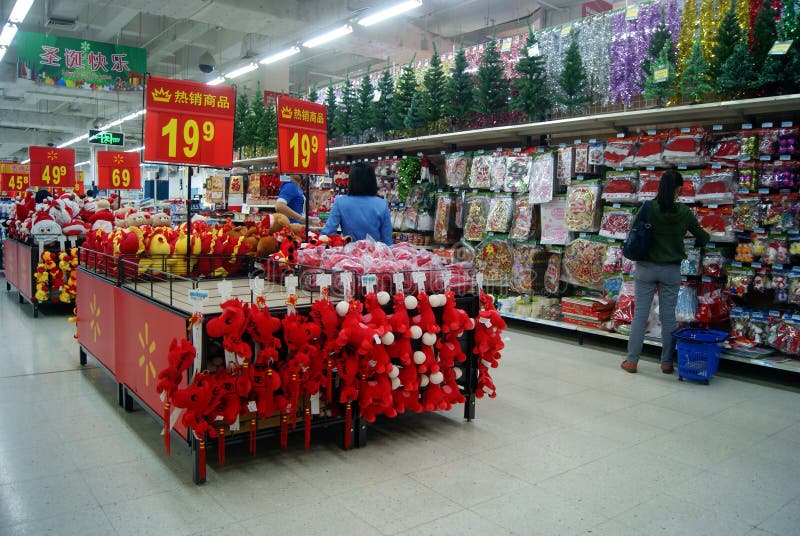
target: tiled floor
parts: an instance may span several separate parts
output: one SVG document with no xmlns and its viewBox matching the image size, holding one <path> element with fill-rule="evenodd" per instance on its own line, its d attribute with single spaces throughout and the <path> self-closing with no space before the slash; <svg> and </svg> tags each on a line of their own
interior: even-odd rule
<svg viewBox="0 0 800 536">
<path fill-rule="evenodd" d="M 466 424 L 456 411 L 448 414 L 406 416 L 370 429 L 367 448 L 343 452 L 334 440 L 318 441 L 307 453 L 295 442 L 287 453 L 264 443 L 256 460 L 243 453 L 230 453 L 223 471 L 211 466 L 207 486 L 192 485 L 189 449 L 175 444 L 171 458 L 164 455 L 158 425 L 143 411 L 127 414 L 115 405 L 115 384 L 97 367 L 79 368 L 77 350 L 66 315 L 45 313 L 34 321 L 29 306 L 18 306 L 15 292 L 0 295 L 0 440 L 0 534 L 114 535 L 173 534 L 369 534 L 680 535 L 800 535 L 800 392 L 717 375 L 708 386 L 685 383 L 660 373 L 654 361 L 643 360 L 637 376 L 619 370 L 620 350 L 578 344 L 549 336 L 536 336 L 511 328 L 501 367 L 494 373 L 499 397 L 478 401 L 477 420 Z"/>
</svg>

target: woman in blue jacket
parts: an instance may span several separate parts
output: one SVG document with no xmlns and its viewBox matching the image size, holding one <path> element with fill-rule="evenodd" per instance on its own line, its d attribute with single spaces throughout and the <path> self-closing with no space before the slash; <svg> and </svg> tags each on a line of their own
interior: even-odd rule
<svg viewBox="0 0 800 536">
<path fill-rule="evenodd" d="M 375 240 L 392 245 L 392 231 L 391 218 L 386 201 L 382 198 L 377 196 L 378 188 L 375 173 L 371 166 L 363 162 L 354 163 L 350 170 L 348 195 L 337 198 L 334 202 L 327 222 L 321 233 L 323 235 L 331 235 L 337 233 L 340 227 L 343 235 L 351 237 L 354 241 L 364 239 L 368 235 Z"/>
</svg>

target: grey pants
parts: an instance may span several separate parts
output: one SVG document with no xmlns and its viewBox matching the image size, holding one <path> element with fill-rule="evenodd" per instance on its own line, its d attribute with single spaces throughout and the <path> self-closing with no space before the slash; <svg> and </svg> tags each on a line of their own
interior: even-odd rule
<svg viewBox="0 0 800 536">
<path fill-rule="evenodd" d="M 674 344 L 672 333 L 676 330 L 677 326 L 675 311 L 681 279 L 679 264 L 661 264 L 641 261 L 636 263 L 636 270 L 634 274 L 635 286 L 634 317 L 631 328 L 628 345 L 627 361 L 636 364 L 639 359 L 643 344 L 647 321 L 656 289 L 659 294 L 659 309 L 661 325 L 662 350 L 661 359 L 661 364 L 672 364 L 674 357 Z"/>
</svg>

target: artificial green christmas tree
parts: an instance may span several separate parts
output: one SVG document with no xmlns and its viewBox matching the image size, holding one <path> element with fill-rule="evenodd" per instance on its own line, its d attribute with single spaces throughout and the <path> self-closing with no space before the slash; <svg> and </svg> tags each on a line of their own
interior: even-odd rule
<svg viewBox="0 0 800 536">
<path fill-rule="evenodd" d="M 405 119 L 414 96 L 417 90 L 417 84 L 414 71 L 411 66 L 413 59 L 402 70 L 393 96 L 391 126 L 395 129 L 402 129 L 405 125 Z"/>
<path fill-rule="evenodd" d="M 337 116 L 337 105 L 335 93 L 332 85 L 329 85 L 327 89 L 325 103 L 327 114 L 327 131 L 328 138 L 333 138 L 340 133 L 336 130 Z"/>
<path fill-rule="evenodd" d="M 394 80 L 387 66 L 378 82 L 377 87 L 379 97 L 375 105 L 374 119 L 376 128 L 381 132 L 386 132 L 391 129 L 392 106 L 394 94 Z"/>
<path fill-rule="evenodd" d="M 709 65 L 704 56 L 699 41 L 695 41 L 691 54 L 678 84 L 680 94 L 687 98 L 693 103 L 699 103 L 714 90 L 709 75 Z"/>
<path fill-rule="evenodd" d="M 277 147 L 277 118 L 276 111 L 274 106 L 266 106 L 264 110 L 258 129 L 259 135 L 259 139 L 263 141 L 263 146 L 267 151 L 268 154 Z"/>
<path fill-rule="evenodd" d="M 720 75 L 721 67 L 733 52 L 735 47 L 743 38 L 741 27 L 738 21 L 735 9 L 731 7 L 724 16 L 718 30 L 714 44 L 711 49 L 712 53 L 712 57 L 707 59 L 709 68 L 708 73 L 711 80 L 714 80 Z"/>
<path fill-rule="evenodd" d="M 657 29 L 653 34 L 648 48 L 648 52 L 642 63 L 642 68 L 645 80 L 651 75 L 651 66 L 653 62 L 658 62 L 660 54 L 665 44 L 669 43 L 668 55 L 667 60 L 671 66 L 676 62 L 676 56 L 674 48 L 672 44 L 671 34 L 667 28 L 662 17 L 662 21 Z"/>
<path fill-rule="evenodd" d="M 755 65 L 746 42 L 744 39 L 735 46 L 732 54 L 721 66 L 720 74 L 716 81 L 717 92 L 724 98 L 734 98 L 747 97 L 761 85 L 760 74 Z"/>
<path fill-rule="evenodd" d="M 473 81 L 471 75 L 465 71 L 468 65 L 465 52 L 462 48 L 457 53 L 454 60 L 454 64 L 447 88 L 447 113 L 454 121 L 464 121 L 468 119 L 472 112 L 473 108 Z"/>
<path fill-rule="evenodd" d="M 544 121 L 552 109 L 553 103 L 550 95 L 546 87 L 546 78 L 545 61 L 539 52 L 538 43 L 532 30 L 530 27 L 525 47 L 520 50 L 520 58 L 515 68 L 518 77 L 512 80 L 511 85 L 516 92 L 511 99 L 511 108 L 525 113 L 530 121 Z"/>
<path fill-rule="evenodd" d="M 315 103 L 319 100 L 319 96 L 316 85 L 317 84 L 313 85 L 307 97 L 307 100 L 311 102 L 315 102 Z"/>
<path fill-rule="evenodd" d="M 670 39 L 663 43 L 662 48 L 656 57 L 650 64 L 650 71 L 644 85 L 644 97 L 648 99 L 657 99 L 659 105 L 663 105 L 674 93 L 675 77 L 675 65 L 669 59 L 672 43 Z"/>
<path fill-rule="evenodd" d="M 342 88 L 342 96 L 336 112 L 336 130 L 339 135 L 350 136 L 354 135 L 355 130 L 354 125 L 354 120 L 357 97 L 351 80 L 348 75 Z"/>
<path fill-rule="evenodd" d="M 772 47 L 777 37 L 776 11 L 772 7 L 771 0 L 764 0 L 763 9 L 758 13 L 753 26 L 753 40 L 751 48 L 753 61 L 754 65 L 757 70 L 762 70 L 769 51 Z"/>
<path fill-rule="evenodd" d="M 374 105 L 373 101 L 374 95 L 374 89 L 368 73 L 362 78 L 358 92 L 354 116 L 354 130 L 357 135 L 363 135 L 363 133 L 374 126 Z"/>
<path fill-rule="evenodd" d="M 565 107 L 570 114 L 583 109 L 591 102 L 591 98 L 588 93 L 588 87 L 586 74 L 582 59 L 579 52 L 577 40 L 573 39 L 565 54 L 563 62 L 563 69 L 559 79 L 559 85 L 561 93 L 558 97 L 558 102 Z"/>
<path fill-rule="evenodd" d="M 436 123 L 444 116 L 447 97 L 447 89 L 445 76 L 440 57 L 437 51 L 435 41 L 432 46 L 434 51 L 430 61 L 429 66 L 425 72 L 423 82 L 424 93 L 421 96 L 422 116 L 424 120 L 429 123 Z"/>
<path fill-rule="evenodd" d="M 267 130 L 264 117 L 265 113 L 265 109 L 263 97 L 263 93 L 260 88 L 260 84 L 258 84 L 250 103 L 251 112 L 249 118 L 247 131 L 248 133 L 248 145 L 252 147 L 254 156 L 258 156 L 258 148 L 265 147 Z"/>
<path fill-rule="evenodd" d="M 248 145 L 247 139 L 248 117 L 250 114 L 250 102 L 246 93 L 243 90 L 237 97 L 234 121 L 234 149 L 239 150 Z"/>
<path fill-rule="evenodd" d="M 422 128 L 426 122 L 423 112 L 423 104 L 424 98 L 422 92 L 416 91 L 414 94 L 406 116 L 404 120 L 404 125 L 407 129 L 414 130 Z"/>
<path fill-rule="evenodd" d="M 505 111 L 508 107 L 509 87 L 509 82 L 504 73 L 504 68 L 495 39 L 491 39 L 485 46 L 484 53 L 476 77 L 474 96 L 475 111 L 479 113 L 497 113 Z"/>
</svg>

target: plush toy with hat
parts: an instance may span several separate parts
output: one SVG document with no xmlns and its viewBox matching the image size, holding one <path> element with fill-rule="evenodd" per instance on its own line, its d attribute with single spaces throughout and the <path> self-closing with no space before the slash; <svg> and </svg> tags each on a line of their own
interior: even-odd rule
<svg viewBox="0 0 800 536">
<path fill-rule="evenodd" d="M 373 350 L 375 345 L 380 343 L 380 337 L 377 329 L 371 327 L 363 322 L 362 313 L 362 305 L 359 301 L 352 300 L 342 323 L 337 340 L 339 347 L 346 347 L 354 352 L 359 356 L 369 356 Z"/>
<path fill-rule="evenodd" d="M 470 330 L 474 327 L 474 323 L 465 310 L 457 308 L 456 303 L 455 295 L 452 291 L 448 291 L 445 295 L 445 300 L 443 305 L 442 314 L 441 329 L 443 334 L 454 333 L 458 336 L 466 330 Z"/>
<path fill-rule="evenodd" d="M 399 360 L 403 366 L 411 364 L 411 359 L 413 352 L 411 341 L 411 321 L 406 307 L 405 298 L 402 293 L 397 293 L 393 299 L 394 308 L 392 314 L 388 317 L 388 321 L 391 331 L 393 340 L 387 345 L 387 351 L 391 357 Z"/>
<path fill-rule="evenodd" d="M 360 415 L 368 422 L 374 422 L 377 415 L 385 415 L 390 418 L 395 417 L 397 413 L 394 408 L 394 404 L 390 380 L 386 375 L 378 375 L 374 379 L 368 380 L 362 382 L 359 390 L 359 403 Z"/>
<path fill-rule="evenodd" d="M 282 347 L 281 339 L 276 335 L 281 328 L 281 320 L 271 315 L 267 307 L 262 308 L 252 303 L 249 308 L 247 331 L 257 345 L 257 351 L 255 360 L 255 364 L 260 365 L 268 365 L 279 358 L 278 350 Z"/>
</svg>

